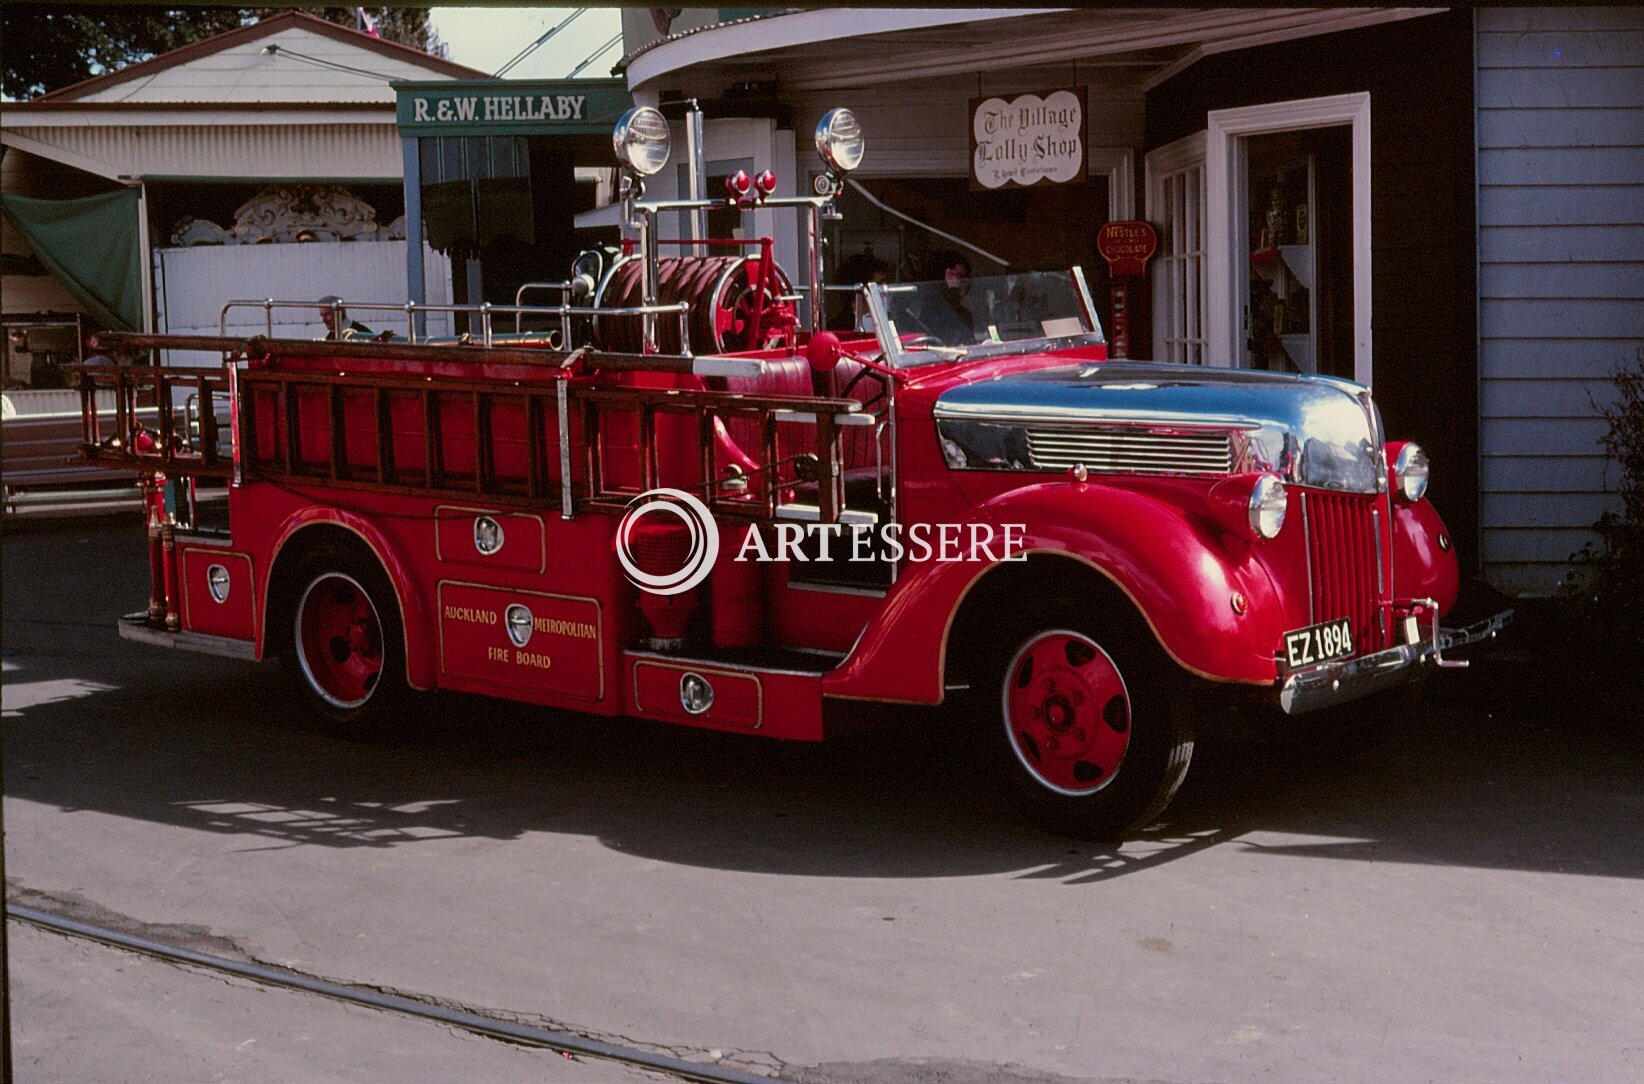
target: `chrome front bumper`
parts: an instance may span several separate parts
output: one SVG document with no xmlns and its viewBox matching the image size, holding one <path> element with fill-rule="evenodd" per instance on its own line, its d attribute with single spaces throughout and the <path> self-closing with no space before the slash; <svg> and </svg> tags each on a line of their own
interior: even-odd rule
<svg viewBox="0 0 1644 1084">
<path fill-rule="evenodd" d="M 1432 635 L 1369 655 L 1292 671 L 1284 678 L 1280 690 L 1280 704 L 1287 714 L 1296 715 L 1342 704 L 1405 684 L 1434 669 L 1467 664 L 1444 659 L 1445 652 L 1491 638 L 1512 619 L 1514 611 L 1508 610 L 1463 629 L 1433 628 Z"/>
</svg>

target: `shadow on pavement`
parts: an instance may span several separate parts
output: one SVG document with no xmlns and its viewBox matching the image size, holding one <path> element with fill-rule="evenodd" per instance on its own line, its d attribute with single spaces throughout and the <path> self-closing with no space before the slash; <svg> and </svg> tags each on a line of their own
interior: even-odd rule
<svg viewBox="0 0 1644 1084">
<path fill-rule="evenodd" d="M 5 789 L 10 798 L 236 836 L 246 851 L 301 846 L 384 848 L 455 836 L 509 840 L 535 831 L 587 835 L 623 852 L 693 866 L 808 876 L 909 878 L 1009 873 L 1079 885 L 1135 874 L 1221 846 L 1285 855 L 1637 877 L 1644 875 L 1644 850 L 1626 829 L 1644 822 L 1644 750 L 1638 742 L 1491 717 L 1467 684 L 1440 690 L 1381 747 L 1353 761 L 1327 765 L 1259 742 L 1202 745 L 1185 787 L 1163 821 L 1121 848 L 1100 848 L 1047 836 L 1024 823 L 967 767 L 942 716 L 915 710 L 889 712 L 872 736 L 815 747 L 551 711 L 475 697 L 432 697 L 429 724 L 413 744 L 385 747 L 336 742 L 298 714 L 277 668 L 165 652 L 119 641 L 110 626 L 144 582 L 141 543 L 128 528 L 78 527 L 8 535 L 5 553 Z"/>
</svg>

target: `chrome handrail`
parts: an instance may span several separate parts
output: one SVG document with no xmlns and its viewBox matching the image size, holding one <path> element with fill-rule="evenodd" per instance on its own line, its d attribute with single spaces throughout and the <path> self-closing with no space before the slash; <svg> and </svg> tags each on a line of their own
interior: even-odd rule
<svg viewBox="0 0 1644 1084">
<path fill-rule="evenodd" d="M 564 347 L 569 348 L 569 323 L 572 316 L 655 316 L 676 315 L 679 321 L 681 340 L 686 352 L 678 356 L 688 356 L 690 307 L 688 302 L 632 306 L 617 308 L 589 306 L 502 306 L 485 303 L 476 305 L 434 304 L 418 303 L 350 302 L 340 300 L 328 304 L 335 314 L 333 323 L 340 322 L 340 314 L 348 310 L 375 312 L 405 312 L 407 319 L 407 341 L 417 344 L 416 315 L 431 313 L 462 313 L 480 317 L 483 346 L 493 346 L 493 322 L 496 315 L 514 315 L 517 321 L 526 314 L 555 318 L 560 321 Z M 276 309 L 295 309 L 314 310 L 326 307 L 313 300 L 231 299 L 222 305 L 219 314 L 219 334 L 226 337 L 228 313 L 235 308 L 260 308 L 264 310 L 266 332 L 273 338 L 272 312 Z"/>
<path fill-rule="evenodd" d="M 538 290 L 559 290 L 562 305 L 567 304 L 575 285 L 570 281 L 552 282 L 525 282 L 517 289 L 514 301 L 516 307 L 523 306 L 526 292 Z M 568 349 L 570 345 L 569 326 L 562 323 L 561 331 L 562 345 Z M 523 313 L 515 313 L 515 334 L 522 332 Z"/>
</svg>

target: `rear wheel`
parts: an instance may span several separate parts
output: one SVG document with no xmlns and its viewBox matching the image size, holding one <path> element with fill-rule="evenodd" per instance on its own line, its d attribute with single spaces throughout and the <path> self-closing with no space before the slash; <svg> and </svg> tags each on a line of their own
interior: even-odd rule
<svg viewBox="0 0 1644 1084">
<path fill-rule="evenodd" d="M 400 728 L 407 691 L 401 620 L 390 583 L 375 561 L 350 551 L 325 548 L 309 556 L 298 570 L 286 634 L 288 668 L 301 698 L 335 733 L 350 738 L 377 741 L 388 737 Z"/>
<path fill-rule="evenodd" d="M 981 672 L 978 701 L 989 760 L 1002 776 L 1008 797 L 1026 816 L 1051 831 L 1087 839 L 1113 840 L 1159 816 L 1179 787 L 1191 758 L 1193 739 L 1181 677 L 1138 622 L 1097 621 L 1072 606 L 1052 605 L 1011 626 Z"/>
</svg>

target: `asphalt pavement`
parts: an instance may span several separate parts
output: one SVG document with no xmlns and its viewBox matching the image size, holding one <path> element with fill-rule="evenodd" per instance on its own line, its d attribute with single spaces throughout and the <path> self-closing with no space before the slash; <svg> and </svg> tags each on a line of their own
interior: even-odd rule
<svg viewBox="0 0 1644 1084">
<path fill-rule="evenodd" d="M 685 1058 L 811 1082 L 1282 1081 L 1644 1081 L 1644 745 L 1558 714 L 1556 680 L 1534 713 L 1491 698 L 1489 670 L 1454 677 L 1371 753 L 1339 764 L 1247 740 L 1204 745 L 1168 818 L 1135 842 L 1109 849 L 1050 837 L 1023 823 L 962 763 L 941 717 L 917 710 L 884 714 L 879 733 L 836 745 L 791 745 L 535 709 L 472 697 L 439 697 L 433 726 L 403 746 L 335 742 L 299 713 L 278 669 L 121 642 L 112 622 L 146 597 L 141 527 L 126 521 L 7 526 L 3 548 L 4 804 L 8 890 L 17 901 L 164 940 Z M 581 1063 L 307 995 L 250 987 L 11 923 L 19 1080 L 203 1079 L 603 1079 L 626 1068 Z M 118 1060 L 101 1049 L 132 1035 Z"/>
</svg>

